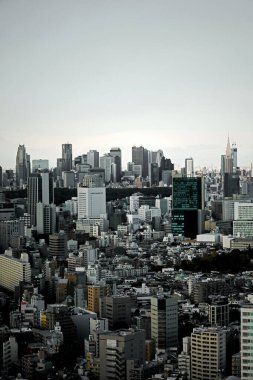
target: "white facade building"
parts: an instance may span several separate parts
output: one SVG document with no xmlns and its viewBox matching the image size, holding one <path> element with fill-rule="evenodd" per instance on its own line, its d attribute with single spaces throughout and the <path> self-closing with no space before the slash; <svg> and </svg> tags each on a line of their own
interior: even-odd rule
<svg viewBox="0 0 253 380">
<path fill-rule="evenodd" d="M 78 186 L 78 219 L 87 218 L 99 218 L 106 215 L 106 191 L 105 187 L 94 188 L 84 187 L 80 184 Z"/>
</svg>

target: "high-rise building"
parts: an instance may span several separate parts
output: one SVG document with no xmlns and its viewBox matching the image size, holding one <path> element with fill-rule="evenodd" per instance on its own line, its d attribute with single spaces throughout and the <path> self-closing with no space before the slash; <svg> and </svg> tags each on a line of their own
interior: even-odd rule
<svg viewBox="0 0 253 380">
<path fill-rule="evenodd" d="M 91 167 L 92 168 L 98 168 L 99 166 L 99 152 L 95 150 L 89 150 L 91 151 L 87 152 L 87 165 L 88 163 Z"/>
<path fill-rule="evenodd" d="M 173 199 L 172 222 L 172 231 L 174 235 L 182 235 L 186 237 L 192 238 L 196 238 L 196 235 L 202 232 L 203 217 L 204 201 L 204 186 L 202 177 L 173 177 L 173 193 L 172 195 Z"/>
<path fill-rule="evenodd" d="M 66 143 L 68 144 L 62 144 L 62 153 L 63 167 L 63 171 L 68 171 L 72 170 L 72 144 Z"/>
<path fill-rule="evenodd" d="M 31 267 L 29 262 L 28 253 L 22 253 L 20 259 L 17 259 L 12 256 L 12 251 L 8 250 L 4 255 L 0 255 L 0 286 L 9 290 L 13 292 L 17 286 L 19 286 L 21 281 L 27 282 L 31 282 Z"/>
<path fill-rule="evenodd" d="M 45 204 L 41 202 L 38 202 L 36 206 L 36 210 L 37 230 L 37 234 L 51 234 L 55 233 L 56 229 L 56 206 L 53 204 Z"/>
<path fill-rule="evenodd" d="M 226 334 L 225 330 L 219 327 L 220 328 L 195 328 L 191 336 L 191 379 L 194 380 L 204 379 L 207 380 L 216 380 L 219 374 L 226 369 Z"/>
<path fill-rule="evenodd" d="M 102 317 L 107 318 L 108 320 L 110 330 L 111 329 L 118 328 L 116 327 L 123 324 L 127 327 L 130 326 L 131 314 L 131 306 L 132 302 L 130 296 L 112 295 L 112 296 L 108 296 L 104 298 L 103 303 L 104 301 L 104 307 L 102 311 Z"/>
<path fill-rule="evenodd" d="M 186 158 L 185 161 L 185 175 L 188 177 L 194 177 L 194 165 L 193 158 Z"/>
<path fill-rule="evenodd" d="M 110 154 L 113 158 L 114 162 L 116 166 L 116 182 L 120 182 L 121 178 L 122 166 L 122 162 L 121 149 L 117 147 L 115 149 L 114 147 L 110 149 Z"/>
<path fill-rule="evenodd" d="M 78 219 L 87 218 L 98 218 L 102 215 L 106 215 L 106 191 L 105 187 L 93 187 L 93 182 L 88 184 L 92 187 L 87 187 L 88 183 L 84 182 L 81 184 L 79 183 L 77 188 L 78 198 Z"/>
<path fill-rule="evenodd" d="M 101 333 L 99 337 L 99 346 L 100 368 L 100 380 L 126 380 L 130 378 L 127 373 L 127 364 L 129 360 L 133 360 L 138 364 L 139 368 L 145 361 L 145 334 L 144 330 L 136 330 L 130 329 L 128 330 L 121 330 L 113 332 L 109 332 Z"/>
<path fill-rule="evenodd" d="M 24 236 L 24 221 L 20 219 L 18 220 L 8 220 L 0 221 L 0 245 L 2 249 L 6 249 L 10 246 L 11 240 L 14 236 Z"/>
<path fill-rule="evenodd" d="M 31 217 L 31 225 L 36 226 L 37 221 L 36 217 L 37 215 L 36 206 L 37 208 L 37 203 L 41 202 L 47 205 L 53 203 L 54 199 L 53 179 L 50 173 L 46 172 L 33 174 L 28 178 L 27 194 L 28 198 L 28 212 Z"/>
<path fill-rule="evenodd" d="M 141 146 L 141 147 L 132 146 L 132 162 L 133 162 L 137 165 L 142 165 L 142 177 L 145 178 L 148 176 L 148 150 Z"/>
<path fill-rule="evenodd" d="M 112 175 L 112 165 L 114 161 L 114 159 L 110 154 L 106 154 L 101 157 L 100 158 L 100 168 L 103 168 L 105 171 L 105 182 L 108 183 L 111 181 Z"/>
<path fill-rule="evenodd" d="M 241 307 L 241 380 L 252 379 L 253 377 L 253 372 L 252 351 L 252 347 L 253 325 L 253 304 L 246 304 Z"/>
<path fill-rule="evenodd" d="M 26 149 L 24 145 L 19 145 L 16 157 L 16 183 L 18 187 L 22 188 L 23 185 L 26 184 L 27 180 L 27 177 L 29 173 L 29 167 L 27 167 L 29 161 L 26 153 Z"/>
<path fill-rule="evenodd" d="M 156 342 L 156 346 L 158 350 L 165 350 L 167 351 L 171 348 L 177 347 L 178 343 L 178 304 L 177 299 L 169 295 L 161 294 L 151 298 L 151 336 Z"/>
<path fill-rule="evenodd" d="M 149 166 L 149 174 L 150 186 L 159 186 L 159 168 L 158 163 L 150 163 Z"/>
</svg>

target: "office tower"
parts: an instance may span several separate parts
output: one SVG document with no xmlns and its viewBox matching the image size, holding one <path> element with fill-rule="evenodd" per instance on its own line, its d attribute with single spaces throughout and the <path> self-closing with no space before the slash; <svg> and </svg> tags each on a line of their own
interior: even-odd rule
<svg viewBox="0 0 253 380">
<path fill-rule="evenodd" d="M 149 172 L 150 186 L 159 186 L 159 168 L 158 163 L 150 163 L 149 166 Z"/>
<path fill-rule="evenodd" d="M 6 249 L 10 246 L 11 242 L 11 239 L 15 236 L 19 237 L 19 236 L 23 237 L 24 235 L 24 221 L 19 219 L 20 220 L 8 220 L 0 221 L 0 246 L 2 249 Z"/>
<path fill-rule="evenodd" d="M 31 267 L 29 262 L 29 258 L 27 253 L 22 253 L 20 259 L 17 259 L 12 256 L 12 251 L 8 250 L 5 254 L 0 255 L 0 286 L 4 288 L 13 292 L 16 289 L 14 288 L 19 286 L 21 281 L 27 282 L 31 282 Z"/>
<path fill-rule="evenodd" d="M 159 168 L 161 164 L 162 157 L 164 157 L 163 155 L 163 151 L 161 150 L 157 150 L 159 151 L 148 151 L 148 160 L 149 164 L 153 163 L 157 163 L 158 165 Z"/>
<path fill-rule="evenodd" d="M 173 192 L 172 196 L 173 200 L 172 221 L 172 231 L 174 235 L 182 235 L 186 237 L 192 238 L 196 238 L 196 235 L 202 231 L 203 218 L 204 200 L 204 187 L 203 178 L 201 177 L 187 178 L 189 177 L 174 177 L 173 180 Z"/>
<path fill-rule="evenodd" d="M 145 178 L 148 176 L 148 150 L 141 146 L 141 147 L 132 146 L 132 162 L 133 162 L 137 165 L 142 165 L 142 177 Z"/>
<path fill-rule="evenodd" d="M 191 380 L 197 380 L 201 379 L 210 380 L 216 380 L 220 372 L 226 370 L 226 332 L 221 328 L 195 328 L 191 336 Z"/>
<path fill-rule="evenodd" d="M 66 259 L 67 255 L 67 237 L 64 231 L 60 231 L 59 233 L 55 233 L 51 235 L 49 235 L 49 253 L 50 257 L 54 257 L 62 259 Z"/>
<path fill-rule="evenodd" d="M 231 154 L 233 165 L 233 172 L 236 172 L 237 168 L 237 147 L 235 143 L 233 143 L 232 146 L 231 150 Z"/>
<path fill-rule="evenodd" d="M 46 172 L 33 174 L 28 178 L 27 194 L 28 198 L 28 212 L 31 217 L 31 225 L 36 226 L 37 221 L 36 218 L 37 215 L 36 210 L 37 203 L 41 202 L 48 205 L 54 202 L 54 198 L 53 179 L 50 173 Z"/>
<path fill-rule="evenodd" d="M 224 326 L 228 326 L 229 322 L 229 309 L 228 298 L 223 296 L 210 296 L 209 298 L 210 302 L 209 306 L 208 315 L 211 326 L 218 326 L 222 327 Z"/>
<path fill-rule="evenodd" d="M 193 158 L 186 158 L 185 161 L 185 175 L 188 177 L 194 177 L 194 167 Z"/>
<path fill-rule="evenodd" d="M 41 202 L 38 202 L 36 208 L 37 231 L 37 234 L 53 234 L 56 230 L 56 206 L 53 204 L 45 204 Z"/>
<path fill-rule="evenodd" d="M 253 372 L 252 351 L 252 343 L 253 325 L 253 321 L 252 317 L 253 313 L 253 304 L 246 304 L 241 307 L 241 380 L 249 379 L 253 379 Z"/>
<path fill-rule="evenodd" d="M 156 342 L 156 346 L 158 350 L 164 350 L 169 351 L 170 348 L 177 347 L 178 343 L 178 304 L 177 299 L 169 295 L 162 294 L 151 298 L 151 336 Z"/>
<path fill-rule="evenodd" d="M 35 159 L 33 160 L 32 161 L 32 170 L 33 174 L 34 172 L 42 170 L 42 171 L 47 170 L 49 170 L 49 161 L 46 159 Z"/>
<path fill-rule="evenodd" d="M 221 174 L 228 173 L 233 173 L 233 168 L 235 164 L 237 167 L 237 149 L 235 145 L 233 146 L 234 148 L 234 153 L 233 150 L 231 147 L 229 137 L 228 138 L 226 150 L 226 151 L 225 155 L 222 155 L 221 158 Z"/>
<path fill-rule="evenodd" d="M 100 168 L 104 169 L 105 173 L 105 182 L 108 183 L 111 181 L 112 173 L 112 166 L 114 159 L 110 154 L 106 154 L 101 157 L 100 158 Z"/>
<path fill-rule="evenodd" d="M 93 187 L 93 182 L 87 182 L 85 178 L 83 184 L 79 183 L 77 188 L 78 200 L 78 219 L 85 218 L 98 218 L 102 215 L 106 215 L 106 191 L 105 187 Z M 93 177 L 89 177 L 90 180 L 95 178 Z M 92 186 L 92 187 L 87 187 L 87 185 Z"/>
<path fill-rule="evenodd" d="M 224 173 L 223 178 L 223 196 L 226 197 L 231 197 L 235 194 L 239 194 L 240 192 L 240 181 L 239 174 L 235 173 Z"/>
<path fill-rule="evenodd" d="M 27 160 L 26 149 L 24 145 L 19 145 L 16 157 L 16 183 L 18 187 L 22 188 L 23 185 L 26 184 L 27 180 L 27 176 L 29 171 L 29 168 L 27 168 Z"/>
<path fill-rule="evenodd" d="M 63 167 L 63 171 L 68 171 L 72 170 L 72 144 L 66 143 L 68 144 L 62 144 L 62 157 Z"/>
<path fill-rule="evenodd" d="M 253 236 L 253 203 L 235 202 L 234 203 L 234 212 L 233 231 L 233 235 L 236 236 L 241 237 L 246 237 Z"/>
<path fill-rule="evenodd" d="M 74 171 L 63 171 L 62 174 L 63 184 L 64 188 L 74 188 L 75 186 L 75 175 Z"/>
<path fill-rule="evenodd" d="M 99 337 L 99 346 L 100 368 L 100 380 L 126 380 L 130 378 L 127 369 L 128 360 L 134 360 L 139 367 L 145 362 L 145 334 L 144 330 L 138 330 L 130 329 L 128 330 L 121 330 L 113 332 L 109 332 L 101 333 Z"/>
<path fill-rule="evenodd" d="M 109 329 L 115 329 L 119 326 L 129 327 L 131 318 L 131 306 L 132 302 L 130 296 L 112 295 L 113 296 L 108 296 L 103 299 L 103 304 L 104 306 L 101 311 L 102 313 L 102 317 L 107 318 L 109 325 Z"/>
<path fill-rule="evenodd" d="M 113 157 L 115 165 L 116 165 L 116 181 L 114 182 L 120 182 L 121 178 L 122 166 L 122 162 L 121 149 L 117 147 L 115 148 L 111 148 L 110 151 L 110 155 Z"/>
<path fill-rule="evenodd" d="M 99 166 L 99 152 L 95 150 L 89 150 L 91 151 L 87 152 L 87 165 L 88 163 L 91 167 L 92 168 L 98 168 Z"/>
</svg>

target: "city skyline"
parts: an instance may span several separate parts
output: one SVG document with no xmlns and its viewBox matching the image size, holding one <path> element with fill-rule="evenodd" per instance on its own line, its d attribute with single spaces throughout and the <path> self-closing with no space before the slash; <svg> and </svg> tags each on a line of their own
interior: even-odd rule
<svg viewBox="0 0 253 380">
<path fill-rule="evenodd" d="M 142 146 L 150 150 L 161 149 L 178 166 L 182 166 L 186 157 L 194 157 L 195 165 L 220 167 L 220 156 L 224 150 L 228 134 L 238 147 L 238 162 L 241 167 L 249 167 L 253 159 L 251 151 L 253 110 L 252 103 L 253 77 L 251 40 L 253 36 L 253 4 L 249 1 L 240 2 L 228 0 L 219 1 L 197 0 L 176 2 L 157 0 L 119 2 L 115 0 L 104 2 L 100 0 L 86 1 L 77 0 L 74 5 L 64 0 L 51 2 L 46 0 L 35 5 L 25 0 L 14 2 L 2 1 L 0 7 L 0 46 L 2 54 L 0 65 L 1 85 L 0 91 L 1 103 L 1 144 L 0 165 L 6 168 L 14 168 L 17 145 L 24 144 L 32 159 L 49 158 L 51 168 L 56 165 L 56 160 L 60 155 L 60 144 L 70 142 L 73 146 L 73 157 L 92 149 L 105 153 L 114 145 L 122 148 L 123 167 L 131 156 L 131 145 Z"/>
</svg>

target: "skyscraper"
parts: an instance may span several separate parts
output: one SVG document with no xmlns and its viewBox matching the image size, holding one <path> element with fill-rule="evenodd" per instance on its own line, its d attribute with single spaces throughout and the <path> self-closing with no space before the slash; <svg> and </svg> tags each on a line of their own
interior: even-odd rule
<svg viewBox="0 0 253 380">
<path fill-rule="evenodd" d="M 194 177 L 194 167 L 193 158 L 186 158 L 185 161 L 185 173 L 187 177 Z"/>
<path fill-rule="evenodd" d="M 105 171 L 105 182 L 107 182 L 107 183 L 111 181 L 112 171 L 112 163 L 114 162 L 114 158 L 109 154 L 106 154 L 101 157 L 100 158 L 100 168 L 103 168 Z"/>
<path fill-rule="evenodd" d="M 29 161 L 29 160 L 26 153 L 26 149 L 24 145 L 19 145 L 16 157 L 16 182 L 17 186 L 21 188 L 27 181 L 27 176 L 29 173 L 29 166 L 27 169 L 27 165 Z"/>
<path fill-rule="evenodd" d="M 178 343 L 178 304 L 177 299 L 169 295 L 162 294 L 151 298 L 151 337 L 156 340 L 156 345 L 157 349 L 168 350 L 173 347 L 177 347 Z"/>
<path fill-rule="evenodd" d="M 202 227 L 202 211 L 204 208 L 204 186 L 202 177 L 174 177 L 173 180 L 173 199 L 172 222 L 172 231 L 174 235 L 182 235 L 186 237 L 195 238 L 198 233 L 201 233 Z"/>
<path fill-rule="evenodd" d="M 87 152 L 87 165 L 88 163 L 91 167 L 92 168 L 98 168 L 99 166 L 99 152 L 95 150 L 89 150 L 91 151 Z"/>
<path fill-rule="evenodd" d="M 132 146 L 132 162 L 133 162 L 138 165 L 142 165 L 142 177 L 145 178 L 148 176 L 148 150 L 141 146 L 141 147 Z"/>
<path fill-rule="evenodd" d="M 62 144 L 62 153 L 63 167 L 63 171 L 68 171 L 72 170 L 72 144 L 66 143 L 68 144 Z"/>
<path fill-rule="evenodd" d="M 116 165 L 116 182 L 120 182 L 122 169 L 122 164 L 121 149 L 117 147 L 118 148 L 111 148 L 110 150 L 110 154 L 113 158 L 113 161 Z"/>
<path fill-rule="evenodd" d="M 28 212 L 31 217 L 31 225 L 36 226 L 36 221 L 37 210 L 36 212 L 37 203 L 41 202 L 48 205 L 54 202 L 54 198 L 53 179 L 48 171 L 43 173 L 32 174 L 28 179 L 27 193 L 28 199 Z"/>
<path fill-rule="evenodd" d="M 98 218 L 102 215 L 106 215 L 106 191 L 105 187 L 88 187 L 81 183 L 79 183 L 77 188 L 78 200 L 78 219 L 85 218 Z"/>
</svg>

